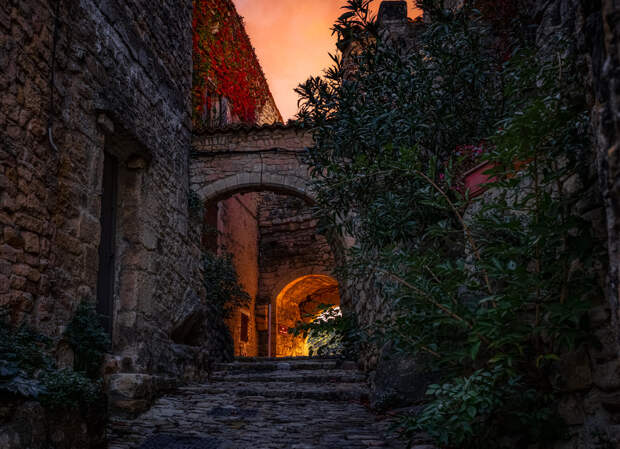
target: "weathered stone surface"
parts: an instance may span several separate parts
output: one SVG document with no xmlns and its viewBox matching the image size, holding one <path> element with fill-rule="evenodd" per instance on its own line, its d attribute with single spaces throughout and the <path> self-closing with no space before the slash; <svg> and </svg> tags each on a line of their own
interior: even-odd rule
<svg viewBox="0 0 620 449">
<path fill-rule="evenodd" d="M 78 410 L 58 412 L 44 409 L 38 402 L 30 401 L 18 401 L 5 398 L 0 406 L 0 446 L 4 449 L 47 449 L 51 447 L 62 449 L 105 449 L 106 443 L 103 419 L 99 411 L 93 410 Z"/>
<path fill-rule="evenodd" d="M 145 411 L 151 406 L 154 399 L 159 395 L 174 388 L 176 385 L 175 379 L 143 374 L 129 373 L 115 374 L 108 377 L 107 384 L 109 406 L 114 412 L 129 415 L 133 415 Z"/>
<path fill-rule="evenodd" d="M 206 317 L 206 310 L 202 303 L 201 299 L 194 291 L 190 289 L 185 294 L 182 304 L 173 320 L 171 338 L 177 343 L 185 343 L 188 338 L 196 329 Z"/>
<path fill-rule="evenodd" d="M 258 341 L 256 329 L 255 308 L 259 279 L 259 232 L 257 219 L 258 199 L 258 193 L 252 192 L 237 195 L 221 201 L 217 204 L 217 248 L 233 254 L 233 262 L 239 282 L 249 296 L 249 301 L 232 312 L 231 317 L 226 320 L 234 346 L 234 356 L 258 356 Z M 242 336 L 242 319 L 248 319 L 245 323 L 247 325 L 246 334 Z"/>
<path fill-rule="evenodd" d="M 405 448 L 405 442 L 397 440 L 386 431 L 391 422 L 374 415 L 360 403 L 351 399 L 367 395 L 367 387 L 361 374 L 352 382 L 340 380 L 340 376 L 351 372 L 337 369 L 335 360 L 288 360 L 291 369 L 284 371 L 278 369 L 278 360 L 258 360 L 221 364 L 213 376 L 219 380 L 205 384 L 193 384 L 179 389 L 176 394 L 163 397 L 157 401 L 152 409 L 131 421 L 113 419 L 109 427 L 110 449 L 133 449 L 153 435 L 191 436 L 195 438 L 218 438 L 222 448 L 238 449 L 257 448 L 308 448 L 315 449 L 334 448 L 351 449 L 372 447 Z M 228 379 L 228 374 L 242 371 L 246 377 L 235 381 Z M 309 377 L 318 373 L 321 377 Z M 434 449 L 431 445 L 424 449 Z M 307 370 L 312 365 L 315 369 Z"/>
<path fill-rule="evenodd" d="M 606 363 L 598 364 L 593 373 L 593 381 L 594 385 L 601 389 L 606 391 L 620 389 L 620 359 L 616 359 Z"/>
<path fill-rule="evenodd" d="M 187 362 L 174 363 L 170 329 L 188 285 L 201 295 L 197 230 L 188 226 L 187 198 L 189 170 L 192 48 L 191 39 L 191 0 L 187 0 L 154 8 L 142 0 L 98 2 L 87 1 L 76 4 L 59 3 L 54 86 L 49 85 L 55 1 L 37 0 L 26 2 L 4 2 L 0 7 L 0 34 L 6 44 L 0 53 L 4 68 L 0 80 L 3 90 L 0 126 L 0 217 L 1 303 L 15 324 L 25 321 L 51 337 L 60 335 L 80 300 L 96 295 L 104 151 L 118 158 L 119 179 L 115 279 L 113 352 L 134 354 L 132 370 L 147 372 L 158 370 L 183 377 L 191 371 Z M 51 144 L 44 124 L 52 122 Z M 111 370 L 122 369 L 121 364 L 107 367 Z M 49 104 L 51 90 L 54 94 L 54 104 Z M 151 348 L 141 349 L 146 341 Z"/>
<path fill-rule="evenodd" d="M 408 358 L 395 354 L 390 344 L 386 344 L 382 349 L 376 368 L 371 374 L 371 394 L 370 401 L 372 407 L 379 410 L 392 409 L 410 405 L 420 401 L 424 397 L 427 387 L 433 378 L 432 374 L 427 371 L 421 359 Z"/>
<path fill-rule="evenodd" d="M 14 323 L 27 323 L 50 337 L 59 337 L 82 299 L 95 300 L 98 282 L 102 180 L 104 153 L 113 154 L 118 160 L 118 180 L 114 280 L 112 350 L 116 354 L 106 366 L 107 375 L 131 370 L 124 380 L 113 379 L 111 396 L 127 402 L 125 408 L 147 407 L 166 381 L 127 379 L 140 373 L 161 373 L 182 379 L 202 377 L 206 364 L 199 350 L 176 347 L 169 334 L 188 286 L 204 297 L 200 280 L 198 228 L 189 226 L 188 199 L 192 67 L 191 0 L 162 4 L 155 8 L 146 0 L 59 2 L 46 0 L 0 3 L 0 54 L 2 98 L 0 104 L 0 305 Z M 76 418 L 74 430 L 64 424 L 49 433 L 55 447 L 70 447 L 61 442 L 82 434 L 82 421 Z M 72 353 L 62 345 L 54 349 L 60 366 L 72 366 Z M 18 447 L 39 447 L 39 433 L 33 431 L 33 441 L 23 441 Z M 51 61 L 53 36 L 57 36 L 55 61 Z M 55 84 L 49 85 L 53 65 Z M 59 6 L 56 34 L 55 5 Z M 89 447 L 84 441 L 74 447 Z"/>
<path fill-rule="evenodd" d="M 562 388 L 567 391 L 585 390 L 591 387 L 592 383 L 592 373 L 590 361 L 587 352 L 583 349 L 571 352 L 562 356 L 562 359 L 559 365 L 558 373 L 561 379 L 560 382 Z"/>
<path fill-rule="evenodd" d="M 196 230 L 189 227 L 187 210 L 188 184 L 189 170 L 192 45 L 191 40 L 191 2 L 187 0 L 152 9 L 145 1 L 61 3 L 58 18 L 59 28 L 55 66 L 54 105 L 50 105 L 50 62 L 56 2 L 41 0 L 3 3 L 0 7 L 0 34 L 6 39 L 0 58 L 5 61 L 0 83 L 3 88 L 1 132 L 0 187 L 0 259 L 14 267 L 1 288 L 3 305 L 8 307 L 13 322 L 27 321 L 50 337 L 61 333 L 79 301 L 96 293 L 100 231 L 103 152 L 114 154 L 119 162 L 117 237 L 115 279 L 116 289 L 113 338 L 115 351 L 132 351 L 140 356 L 136 360 L 137 370 L 148 371 L 158 366 L 178 375 L 176 363 L 161 364 L 157 359 L 165 350 L 138 351 L 137 346 L 147 340 L 160 347 L 173 343 L 167 336 L 183 295 L 189 284 L 200 294 Z M 29 314 L 26 301 L 45 304 L 46 313 Z M 53 149 L 44 126 L 51 118 Z M 152 329 L 160 329 L 156 339 Z"/>
<path fill-rule="evenodd" d="M 313 144 L 309 133 L 293 125 L 280 125 L 241 129 L 234 127 L 194 136 L 192 146 L 194 150 L 191 165 L 190 187 L 204 200 L 210 201 L 237 191 L 250 190 L 278 190 L 302 197 L 312 197 L 308 166 L 301 160 L 306 148 Z"/>
</svg>

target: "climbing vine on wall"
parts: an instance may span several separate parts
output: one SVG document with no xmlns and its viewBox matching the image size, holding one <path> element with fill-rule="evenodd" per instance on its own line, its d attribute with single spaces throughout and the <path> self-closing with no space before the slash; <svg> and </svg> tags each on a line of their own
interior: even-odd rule
<svg viewBox="0 0 620 449">
<path fill-rule="evenodd" d="M 210 110 L 214 98 L 225 97 L 231 102 L 231 113 L 241 121 L 250 123 L 255 122 L 257 113 L 270 98 L 269 88 L 248 36 L 245 32 L 242 19 L 237 13 L 231 0 L 193 0 L 193 114 L 194 126 L 200 126 L 204 114 Z"/>
</svg>

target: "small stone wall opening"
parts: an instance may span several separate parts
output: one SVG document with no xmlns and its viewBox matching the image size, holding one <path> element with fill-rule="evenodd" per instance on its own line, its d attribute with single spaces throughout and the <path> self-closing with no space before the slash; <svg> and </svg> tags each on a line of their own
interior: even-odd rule
<svg viewBox="0 0 620 449">
<path fill-rule="evenodd" d="M 306 337 L 301 336 L 295 336 L 288 331 L 300 323 L 310 323 L 319 317 L 326 306 L 335 307 L 340 307 L 340 296 L 338 282 L 329 275 L 307 275 L 298 278 L 286 285 L 276 297 L 275 318 L 272 328 L 272 335 L 275 335 L 275 357 L 309 356 L 309 350 Z"/>
</svg>

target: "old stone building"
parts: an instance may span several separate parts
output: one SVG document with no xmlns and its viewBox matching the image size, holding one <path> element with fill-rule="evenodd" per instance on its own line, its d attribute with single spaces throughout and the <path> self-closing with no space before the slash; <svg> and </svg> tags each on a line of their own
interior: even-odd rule
<svg viewBox="0 0 620 449">
<path fill-rule="evenodd" d="M 298 168 L 298 159 L 283 158 L 283 165 L 271 166 L 274 183 L 261 174 L 252 186 L 232 185 L 207 202 L 205 220 L 192 218 L 190 207 L 190 162 L 197 177 L 210 175 L 199 167 L 204 158 L 189 158 L 192 151 L 192 128 L 233 125 L 242 122 L 258 125 L 257 131 L 224 133 L 243 136 L 231 149 L 243 146 L 247 136 L 261 147 L 255 153 L 269 165 L 277 150 L 294 142 L 295 151 L 302 151 L 309 142 L 302 132 L 282 126 L 261 131 L 260 125 L 282 121 L 238 14 L 230 0 L 217 1 L 211 5 L 223 27 L 210 32 L 225 37 L 230 28 L 254 78 L 248 81 L 249 99 L 230 98 L 220 79 L 210 79 L 203 92 L 204 108 L 196 114 L 192 62 L 197 10 L 189 0 L 154 6 L 147 2 L 36 0 L 3 2 L 0 8 L 0 87 L 2 94 L 0 113 L 0 306 L 12 325 L 26 325 L 54 339 L 53 353 L 61 365 L 72 367 L 72 355 L 61 337 L 81 301 L 95 303 L 113 342 L 104 369 L 111 410 L 134 412 L 147 408 L 155 395 L 175 382 L 201 378 L 210 361 L 222 356 L 218 351 L 220 328 L 206 326 L 198 337 L 188 329 L 203 312 L 209 298 L 202 284 L 200 260 L 203 249 L 231 252 L 241 283 L 252 299 L 247 308 L 236 310 L 228 323 L 238 356 L 268 353 L 268 323 L 277 329 L 276 310 L 270 322 L 267 303 L 275 307 L 276 287 L 283 288 L 297 276 L 328 272 L 332 263 L 326 243 L 315 236 L 315 225 L 307 209 L 307 171 Z M 252 175 L 244 159 L 241 166 L 224 156 L 212 167 L 233 177 Z M 294 213 L 278 216 L 279 207 L 294 207 L 290 199 L 260 192 L 279 188 L 280 184 L 291 186 L 283 191 L 303 198 Z M 202 243 L 204 223 L 214 224 L 219 231 L 215 242 Z M 284 179 L 287 171 L 297 171 L 298 179 Z M 11 436 L 12 447 L 20 447 L 19 436 Z M 314 258 L 304 265 L 302 258 L 312 251 Z M 273 239 L 284 248 L 273 248 Z M 243 102 L 247 109 L 234 109 Z"/>
<path fill-rule="evenodd" d="M 292 123 L 284 125 L 232 1 L 215 0 L 208 6 L 188 0 L 173 2 L 66 0 L 7 0 L 0 5 L 0 306 L 11 326 L 26 325 L 54 340 L 50 350 L 60 366 L 72 368 L 73 355 L 62 336 L 82 300 L 96 304 L 112 342 L 104 369 L 110 409 L 114 414 L 134 414 L 148 409 L 154 398 L 177 383 L 202 379 L 211 371 L 213 362 L 226 356 L 227 326 L 236 356 L 306 356 L 305 340 L 288 332 L 297 322 L 311 320 L 320 304 L 334 304 L 355 312 L 364 325 L 383 317 L 388 307 L 367 282 L 340 287 L 333 274 L 335 251 L 318 231 L 311 178 L 302 155 L 313 144 L 309 133 Z M 589 447 L 592 432 L 604 426 L 620 442 L 618 419 L 620 383 L 620 341 L 618 323 L 618 162 L 617 153 L 618 7 L 611 1 L 554 0 L 531 7 L 541 48 L 548 34 L 561 30 L 570 33 L 589 72 L 585 77 L 598 142 L 589 161 L 598 183 L 586 191 L 582 212 L 608 241 L 610 271 L 603 273 L 606 294 L 589 314 L 601 346 L 569 354 L 563 362 L 566 388 L 559 407 L 576 435 L 571 447 Z M 57 446 L 78 448 L 101 445 L 101 429 L 89 428 L 78 415 L 61 422 L 33 402 L 19 400 L 0 406 L 0 442 L 8 448 Z M 230 253 L 240 281 L 251 300 L 234 311 L 223 327 L 209 319 L 209 293 L 203 286 L 201 258 L 205 252 Z M 400 388 L 411 397 L 423 392 L 425 381 L 412 361 L 388 362 L 380 351 L 370 351 L 362 356 L 378 396 L 387 389 Z M 235 49 L 210 47 L 228 36 L 234 36 L 251 78 L 234 78 L 247 88 L 242 99 L 232 97 L 230 86 L 213 75 L 209 49 L 230 58 Z M 415 25 L 406 19 L 406 2 L 386 2 L 380 13 L 385 32 L 408 40 L 415 35 Z M 202 42 L 196 28 L 216 37 Z M 198 217 L 192 207 L 193 198 L 201 205 Z"/>
<path fill-rule="evenodd" d="M 65 351 L 60 338 L 81 300 L 96 303 L 112 338 L 111 354 L 106 365 L 110 388 L 118 390 L 111 402 L 131 408 L 148 398 L 165 377 L 190 378 L 200 373 L 195 350 L 177 347 L 169 336 L 183 303 L 200 294 L 199 248 L 188 220 L 188 154 L 191 138 L 192 15 L 191 0 L 153 7 L 149 2 L 43 1 L 4 1 L 0 7 L 2 68 L 0 86 L 2 91 L 0 167 L 0 304 L 13 324 L 26 324 L 57 341 L 56 358 L 71 367 L 71 354 Z M 42 427 L 46 420 L 33 418 Z M 31 441 L 31 447 L 46 443 Z"/>
<path fill-rule="evenodd" d="M 26 324 L 58 341 L 57 358 L 71 367 L 71 354 L 64 351 L 61 336 L 81 300 L 96 303 L 113 341 L 106 368 L 113 403 L 130 408 L 141 406 L 166 378 L 192 378 L 200 373 L 197 354 L 201 349 L 177 346 L 170 337 L 185 303 L 203 295 L 199 270 L 200 249 L 188 218 L 188 179 L 191 126 L 192 5 L 189 1 L 153 8 L 146 2 L 116 2 L 22 1 L 4 2 L 0 8 L 2 23 L 2 108 L 0 124 L 2 131 L 0 190 L 1 305 L 14 325 Z"/>
</svg>

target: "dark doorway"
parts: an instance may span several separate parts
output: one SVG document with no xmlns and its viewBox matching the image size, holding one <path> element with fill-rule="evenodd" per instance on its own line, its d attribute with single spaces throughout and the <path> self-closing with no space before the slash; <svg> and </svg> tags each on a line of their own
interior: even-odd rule
<svg viewBox="0 0 620 449">
<path fill-rule="evenodd" d="M 104 166 L 102 188 L 101 216 L 100 220 L 101 228 L 101 238 L 99 248 L 99 264 L 97 288 L 97 311 L 101 317 L 104 328 L 111 334 L 112 328 L 114 281 L 115 239 L 116 218 L 118 175 L 118 162 L 117 158 L 106 152 L 104 156 Z"/>
<path fill-rule="evenodd" d="M 218 249 L 218 202 L 210 202 L 205 205 L 204 228 L 202 239 L 203 249 L 211 252 L 216 253 Z"/>
<path fill-rule="evenodd" d="M 241 321 L 240 340 L 243 342 L 247 343 L 249 340 L 249 316 L 244 313 L 241 313 Z"/>
</svg>

